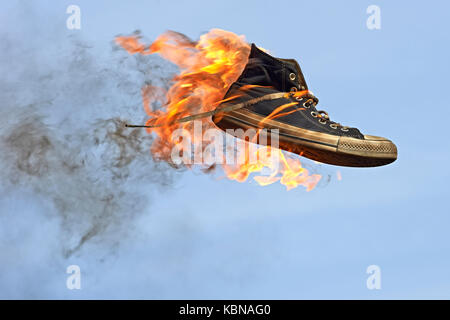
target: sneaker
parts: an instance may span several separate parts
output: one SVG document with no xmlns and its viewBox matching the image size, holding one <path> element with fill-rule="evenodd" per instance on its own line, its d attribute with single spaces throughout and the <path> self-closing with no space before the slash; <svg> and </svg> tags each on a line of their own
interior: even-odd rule
<svg viewBox="0 0 450 320">
<path fill-rule="evenodd" d="M 317 109 L 318 100 L 309 90 L 299 65 L 294 59 L 281 59 L 273 57 L 252 44 L 248 62 L 239 79 L 231 85 L 222 102 L 213 113 L 212 121 L 220 128 L 225 131 L 229 129 L 256 129 L 279 130 L 279 148 L 321 162 L 334 165 L 356 167 L 373 167 L 389 164 L 397 159 L 397 149 L 394 143 L 385 138 L 369 135 L 365 135 L 355 128 L 344 126 L 331 120 L 327 112 Z"/>
</svg>

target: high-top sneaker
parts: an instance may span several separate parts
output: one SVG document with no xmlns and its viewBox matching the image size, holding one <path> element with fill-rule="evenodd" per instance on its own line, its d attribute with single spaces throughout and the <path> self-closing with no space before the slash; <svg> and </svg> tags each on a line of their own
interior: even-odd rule
<svg viewBox="0 0 450 320">
<path fill-rule="evenodd" d="M 368 167 L 385 165 L 397 160 L 397 148 L 390 140 L 381 137 L 362 134 L 358 129 L 344 126 L 331 120 L 327 112 L 315 109 L 319 100 L 310 92 L 298 63 L 292 59 L 281 59 L 273 57 L 262 51 L 252 44 L 248 62 L 243 72 L 237 81 L 233 83 L 226 94 L 222 104 L 218 106 L 213 116 L 214 123 L 223 130 L 232 129 L 279 129 L 279 147 L 283 149 L 317 161 L 335 165 L 357 167 Z"/>
</svg>

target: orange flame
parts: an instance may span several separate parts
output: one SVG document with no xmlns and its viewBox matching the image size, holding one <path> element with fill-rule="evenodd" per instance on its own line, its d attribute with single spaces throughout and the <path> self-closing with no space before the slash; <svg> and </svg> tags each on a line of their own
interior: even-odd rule
<svg viewBox="0 0 450 320">
<path fill-rule="evenodd" d="M 198 113 L 213 110 L 222 100 L 229 86 L 238 78 L 246 64 L 250 50 L 250 46 L 245 40 L 244 36 L 239 36 L 231 32 L 218 29 L 214 29 L 201 36 L 198 42 L 193 42 L 185 36 L 179 33 L 169 31 L 159 36 L 151 45 L 147 46 L 140 42 L 137 35 L 116 37 L 116 43 L 123 47 L 130 54 L 140 54 L 144 55 L 158 53 L 164 58 L 177 65 L 181 71 L 172 80 L 172 86 L 166 91 L 161 88 L 147 85 L 142 88 L 142 94 L 144 109 L 149 117 L 147 124 L 157 124 L 162 126 L 146 130 L 155 133 L 156 137 L 151 147 L 151 153 L 157 159 L 170 162 L 171 152 L 174 146 L 180 147 L 179 141 L 172 141 L 172 134 L 175 129 L 182 128 L 191 133 L 197 141 L 202 141 L 203 137 L 196 137 L 192 123 L 174 124 L 174 120 Z M 300 185 L 305 186 L 308 191 L 314 188 L 322 176 L 315 174 L 309 174 L 307 169 L 302 167 L 299 157 L 286 157 L 281 150 L 270 147 L 264 147 L 256 150 L 258 154 L 263 151 L 276 154 L 279 162 L 275 164 L 272 160 L 262 160 L 257 157 L 257 162 L 250 162 L 245 159 L 237 165 L 222 164 L 226 177 L 241 182 L 246 181 L 251 174 L 260 172 L 265 169 L 271 171 L 270 176 L 264 175 L 255 176 L 254 181 L 263 186 L 279 181 L 289 190 Z M 294 104 L 290 104 L 278 107 L 267 119 L 272 119 L 288 113 L 279 113 Z M 164 103 L 164 109 L 153 110 L 152 105 L 156 100 Z M 210 121 L 202 121 L 202 129 L 214 128 L 214 124 Z M 251 89 L 253 85 L 243 86 L 242 90 Z M 231 97 L 226 100 L 230 100 L 237 97 Z M 295 94 L 304 94 L 304 92 L 299 92 Z"/>
</svg>

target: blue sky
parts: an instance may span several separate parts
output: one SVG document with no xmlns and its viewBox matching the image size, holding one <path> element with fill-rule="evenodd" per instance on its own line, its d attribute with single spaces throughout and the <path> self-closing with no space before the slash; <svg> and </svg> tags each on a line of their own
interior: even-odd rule
<svg viewBox="0 0 450 320">
<path fill-rule="evenodd" d="M 112 255 L 105 255 L 101 246 L 92 246 L 67 259 L 58 255 L 52 235 L 57 233 L 58 223 L 47 217 L 40 208 L 45 199 L 16 190 L 0 193 L 1 223 L 29 236 L 25 239 L 10 236 L 7 245 L 18 250 L 20 255 L 1 254 L 0 298 L 200 298 L 333 299 L 450 298 L 450 236 L 448 229 L 450 218 L 447 204 L 450 154 L 446 121 L 448 117 L 449 32 L 445 25 L 449 19 L 450 5 L 445 1 L 344 1 L 133 1 L 41 1 L 36 1 L 35 21 L 26 22 L 61 27 L 61 32 L 27 34 L 31 42 L 74 33 L 87 41 L 100 54 L 110 52 L 110 41 L 118 34 L 128 34 L 139 28 L 147 39 L 153 39 L 167 29 L 179 31 L 195 39 L 212 28 L 219 28 L 245 35 L 247 40 L 271 51 L 275 56 L 295 59 L 300 63 L 308 85 L 335 121 L 360 128 L 363 133 L 390 137 L 399 147 L 399 159 L 391 165 L 369 169 L 316 166 L 317 170 L 332 177 L 309 193 L 301 187 L 287 192 L 282 185 L 276 184 L 262 188 L 251 182 L 239 183 L 189 171 L 178 175 L 172 188 L 156 191 L 149 187 L 152 203 L 149 210 L 138 216 L 132 224 L 130 233 Z M 65 286 L 65 267 L 70 264 L 78 264 L 82 272 L 82 289 L 69 291 Z M 66 6 L 76 4 L 81 7 L 82 30 L 65 30 Z M 374 264 L 381 268 L 382 290 L 368 290 L 366 268 Z M 373 3 L 381 8 L 381 30 L 368 30 L 366 8 Z M 3 20 L 2 29 L 20 28 L 20 21 Z M 15 4 L 3 5 L 2 15 L 4 19 Z M 343 178 L 339 182 L 334 175 L 339 168 Z"/>
</svg>

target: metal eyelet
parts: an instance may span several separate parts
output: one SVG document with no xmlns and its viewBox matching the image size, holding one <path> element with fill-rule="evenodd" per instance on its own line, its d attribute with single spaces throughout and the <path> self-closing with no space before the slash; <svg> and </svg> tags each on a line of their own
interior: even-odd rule
<svg viewBox="0 0 450 320">
<path fill-rule="evenodd" d="M 337 129 L 339 127 L 335 124 L 330 124 L 330 127 L 334 129 Z"/>
<path fill-rule="evenodd" d="M 311 114 L 313 117 L 317 117 L 318 115 L 318 113 L 314 111 L 312 111 Z"/>
<path fill-rule="evenodd" d="M 349 130 L 348 128 L 341 127 L 341 131 L 346 132 L 350 131 Z"/>
<path fill-rule="evenodd" d="M 298 96 L 294 98 L 298 101 L 300 101 L 304 98 Z"/>
<path fill-rule="evenodd" d="M 319 119 L 319 123 L 324 124 L 328 123 L 327 122 L 327 121 L 323 119 Z"/>
<path fill-rule="evenodd" d="M 289 76 L 290 80 L 294 81 L 296 79 L 296 75 L 294 73 L 290 73 Z"/>
<path fill-rule="evenodd" d="M 303 107 L 307 109 L 310 108 L 310 105 L 305 103 L 307 102 L 306 101 L 302 104 L 303 106 Z"/>
<path fill-rule="evenodd" d="M 292 87 L 290 90 L 290 92 L 296 92 L 299 90 L 295 87 Z"/>
</svg>

